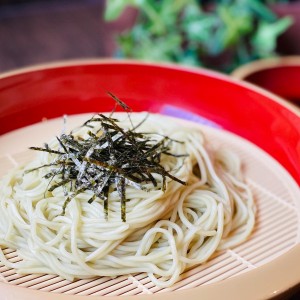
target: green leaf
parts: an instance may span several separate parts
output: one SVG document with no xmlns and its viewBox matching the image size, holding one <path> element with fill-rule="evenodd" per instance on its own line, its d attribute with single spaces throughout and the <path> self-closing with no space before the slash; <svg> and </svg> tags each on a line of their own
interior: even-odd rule
<svg viewBox="0 0 300 300">
<path fill-rule="evenodd" d="M 143 1 L 137 0 L 107 0 L 106 3 L 106 7 L 105 11 L 104 18 L 106 21 L 112 21 L 118 18 L 127 6 L 135 6 L 137 7 L 141 5 Z"/>
<path fill-rule="evenodd" d="M 193 41 L 202 42 L 202 43 L 206 42 L 210 39 L 211 39 L 212 30 L 211 29 L 216 25 L 217 19 L 213 16 L 203 16 L 203 17 L 187 22 L 183 25 L 184 32 L 185 32 L 189 40 Z"/>
<path fill-rule="evenodd" d="M 252 30 L 253 26 L 252 22 L 253 22 L 251 15 L 248 14 L 247 11 L 240 11 L 237 7 L 233 6 L 228 6 L 220 5 L 218 8 L 219 18 L 223 21 L 224 25 L 223 35 L 221 38 L 225 48 L 231 47 L 238 44 L 242 36 L 244 36 Z"/>
<path fill-rule="evenodd" d="M 201 66 L 202 64 L 200 60 L 199 59 L 199 53 L 198 49 L 193 48 L 189 48 L 188 50 L 181 53 L 180 52 L 180 56 L 178 56 L 178 62 L 188 65 L 193 66 Z"/>
<path fill-rule="evenodd" d="M 252 40 L 252 44 L 260 57 L 266 57 L 273 54 L 276 48 L 276 44 L 278 36 L 284 32 L 285 32 L 288 27 L 293 23 L 292 19 L 289 17 L 285 17 L 273 23 L 268 23 L 262 20 L 259 24 L 258 29 Z"/>
<path fill-rule="evenodd" d="M 258 16 L 266 20 L 267 21 L 273 22 L 276 21 L 276 15 L 264 4 L 261 1 L 257 0 L 250 0 L 252 1 L 247 1 L 249 6 L 257 15 Z"/>
</svg>

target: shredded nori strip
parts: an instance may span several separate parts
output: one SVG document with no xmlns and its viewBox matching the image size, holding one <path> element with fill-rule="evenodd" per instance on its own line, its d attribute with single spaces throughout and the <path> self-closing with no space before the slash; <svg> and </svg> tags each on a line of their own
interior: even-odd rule
<svg viewBox="0 0 300 300">
<path fill-rule="evenodd" d="M 89 131 L 86 139 L 74 136 L 71 130 L 70 134 L 63 133 L 57 138 L 59 145 L 59 150 L 53 149 L 46 143 L 44 148 L 38 147 L 30 147 L 30 149 L 38 151 L 44 151 L 54 155 L 53 163 L 43 165 L 30 170 L 26 170 L 25 173 L 32 172 L 45 167 L 52 169 L 43 177 L 49 180 L 47 191 L 52 192 L 59 187 L 63 187 L 66 198 L 62 208 L 62 215 L 64 215 L 68 203 L 77 195 L 87 190 L 94 192 L 88 202 L 91 203 L 97 198 L 103 199 L 105 218 L 108 219 L 108 198 L 109 192 L 114 185 L 120 197 L 121 201 L 121 218 L 124 223 L 126 220 L 126 187 L 130 186 L 141 190 L 145 190 L 145 184 L 152 183 L 153 187 L 157 189 L 158 183 L 152 174 L 159 174 L 162 178 L 162 185 L 161 189 L 165 191 L 167 177 L 181 184 L 185 185 L 186 183 L 172 175 L 160 163 L 162 154 L 175 157 L 175 158 L 188 156 L 185 154 L 173 154 L 169 152 L 171 143 L 183 143 L 163 135 L 159 141 L 151 138 L 151 133 L 144 133 L 136 132 L 136 129 L 146 121 L 147 117 L 138 124 L 129 129 L 123 129 L 117 124 L 118 120 L 112 117 L 114 109 L 110 116 L 99 114 L 86 121 L 82 126 L 93 128 L 95 123 L 99 123 L 100 129 L 95 133 Z M 130 114 L 132 111 L 130 107 L 110 92 L 107 92 L 123 110 L 127 112 L 129 118 L 131 123 Z"/>
</svg>

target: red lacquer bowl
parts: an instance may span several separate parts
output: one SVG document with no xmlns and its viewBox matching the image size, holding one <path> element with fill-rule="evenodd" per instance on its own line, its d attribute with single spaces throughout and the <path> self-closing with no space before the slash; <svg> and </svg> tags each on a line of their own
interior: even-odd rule
<svg viewBox="0 0 300 300">
<path fill-rule="evenodd" d="M 253 142 L 280 162 L 290 173 L 298 184 L 300 184 L 300 114 L 296 108 L 273 94 L 254 86 L 208 70 L 169 65 L 148 64 L 131 61 L 93 61 L 92 60 L 53 64 L 29 68 L 0 75 L 0 134 L 4 134 L 15 129 L 38 122 L 46 118 L 52 118 L 68 114 L 103 111 L 111 111 L 115 104 L 105 91 L 113 93 L 129 105 L 135 111 L 146 111 L 168 114 L 224 128 Z M 172 293 L 159 293 L 152 295 L 140 295 L 137 299 L 199 299 L 219 299 L 221 294 L 224 299 L 267 299 L 291 290 L 299 281 L 300 244 L 298 242 L 292 249 L 271 262 L 248 272 L 216 283 Z M 26 288 L 17 287 L 0 281 L 0 289 L 8 300 L 57 299 L 57 300 L 88 299 L 90 297 L 47 293 Z M 117 300 L 122 298 L 111 296 L 112 300 Z M 30 135 L 23 138 L 30 139 Z M 297 191 L 297 186 L 293 183 Z"/>
<path fill-rule="evenodd" d="M 291 174 L 298 183 L 300 183 L 300 125 L 299 112 L 274 95 L 248 84 L 235 81 L 228 77 L 214 72 L 202 69 L 194 69 L 171 65 L 158 65 L 127 61 L 77 61 L 73 62 L 46 65 L 25 69 L 0 75 L 0 134 L 40 121 L 44 118 L 52 118 L 66 114 L 70 114 L 100 111 L 111 111 L 113 104 L 105 91 L 111 91 L 137 111 L 147 110 L 153 112 L 159 112 L 169 105 L 201 116 L 251 141 L 266 151 L 279 161 Z"/>
<path fill-rule="evenodd" d="M 300 104 L 300 56 L 292 56 L 290 57 L 283 57 L 259 60 L 245 65 L 237 69 L 233 73 L 233 77 L 244 80 L 259 86 L 274 93 L 283 98 L 299 106 Z"/>
</svg>

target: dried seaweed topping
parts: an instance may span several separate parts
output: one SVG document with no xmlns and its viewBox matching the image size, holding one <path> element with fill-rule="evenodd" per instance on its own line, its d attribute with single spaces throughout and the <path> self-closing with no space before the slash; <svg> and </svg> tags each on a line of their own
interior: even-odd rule
<svg viewBox="0 0 300 300">
<path fill-rule="evenodd" d="M 126 187 L 131 187 L 142 190 L 146 190 L 145 185 L 151 183 L 154 188 L 158 188 L 158 183 L 153 174 L 159 174 L 162 178 L 162 184 L 161 189 L 165 191 L 167 177 L 185 186 L 185 182 L 174 176 L 161 165 L 161 158 L 162 154 L 175 157 L 188 156 L 184 154 L 178 155 L 170 154 L 170 147 L 171 143 L 183 143 L 172 139 L 165 136 L 159 141 L 152 139 L 150 133 L 142 133 L 136 132 L 136 129 L 144 123 L 147 117 L 138 124 L 129 129 L 124 129 L 118 125 L 118 120 L 113 117 L 114 110 L 109 117 L 99 113 L 81 125 L 91 129 L 99 128 L 96 132 L 88 131 L 88 138 L 76 137 L 73 133 L 67 134 L 63 133 L 57 139 L 59 145 L 59 149 L 51 149 L 46 143 L 44 148 L 38 147 L 29 147 L 33 150 L 44 151 L 54 155 L 53 163 L 43 165 L 25 172 L 28 173 L 46 167 L 51 170 L 43 177 L 49 180 L 48 191 L 52 192 L 59 187 L 63 187 L 66 199 L 62 208 L 62 215 L 64 215 L 67 206 L 73 197 L 87 190 L 92 191 L 93 195 L 87 202 L 91 203 L 97 198 L 104 200 L 104 210 L 106 218 L 108 218 L 108 194 L 114 187 L 117 191 L 121 200 L 121 217 L 122 221 L 126 222 Z M 128 113 L 130 119 L 131 108 L 111 93 L 108 93 L 124 111 Z"/>
</svg>

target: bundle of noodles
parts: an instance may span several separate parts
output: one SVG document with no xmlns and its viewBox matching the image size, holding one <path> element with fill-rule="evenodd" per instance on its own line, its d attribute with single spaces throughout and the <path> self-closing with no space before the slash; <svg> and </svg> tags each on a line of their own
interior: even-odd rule
<svg viewBox="0 0 300 300">
<path fill-rule="evenodd" d="M 131 130 L 147 139 L 148 148 L 151 149 L 164 144 L 165 149 L 159 156 L 159 163 L 163 172 L 157 173 L 150 171 L 149 180 L 140 180 L 137 185 L 129 180 L 123 181 L 123 187 L 118 185 L 118 175 L 107 187 L 107 198 L 99 196 L 94 190 L 87 188 L 74 192 L 74 180 L 59 184 L 66 175 L 55 171 L 54 162 L 58 162 L 61 158 L 63 136 L 59 139 L 53 139 L 38 155 L 34 161 L 12 172 L 2 179 L 0 197 L 0 246 L 15 249 L 22 260 L 15 263 L 8 261 L 0 250 L 0 258 L 3 263 L 23 274 L 34 273 L 57 274 L 68 280 L 98 276 L 114 276 L 133 273 L 146 272 L 157 286 L 168 287 L 178 280 L 181 273 L 194 266 L 207 261 L 214 252 L 234 246 L 244 241 L 250 234 L 255 222 L 255 208 L 250 190 L 242 180 L 240 161 L 236 155 L 223 149 L 211 150 L 208 142 L 199 130 L 172 123 L 170 119 L 157 115 L 150 115 L 146 118 L 144 113 L 131 113 L 130 118 L 125 114 L 117 114 L 118 124 L 125 134 Z M 73 132 L 72 139 L 76 141 L 87 141 L 92 135 L 95 139 L 104 133 L 100 123 L 92 120 Z M 91 149 L 85 156 L 84 162 L 73 157 L 72 163 L 77 169 L 77 176 L 83 176 L 83 170 L 94 164 L 91 154 L 96 149 Z M 111 136 L 113 142 L 119 138 L 116 134 Z M 115 171 L 105 165 L 107 173 Z M 126 220 L 121 218 L 124 213 L 126 203 Z M 142 178 L 142 173 L 134 176 Z M 121 197 L 126 194 L 126 201 Z"/>
</svg>

